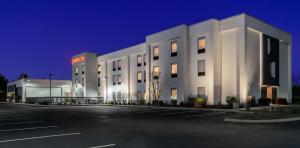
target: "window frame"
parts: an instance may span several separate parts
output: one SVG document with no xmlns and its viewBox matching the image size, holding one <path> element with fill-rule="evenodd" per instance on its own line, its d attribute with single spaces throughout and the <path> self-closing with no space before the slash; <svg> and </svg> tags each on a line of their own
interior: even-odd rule
<svg viewBox="0 0 300 148">
<path fill-rule="evenodd" d="M 154 46 L 152 50 L 153 56 L 153 60 L 158 60 L 159 58 L 159 54 L 160 50 L 159 46 Z M 158 49 L 158 52 L 156 56 L 154 51 L 156 50 L 155 49 Z"/>
<path fill-rule="evenodd" d="M 178 64 L 176 63 L 171 63 L 171 78 L 177 78 L 178 76 Z M 176 65 L 176 73 L 173 73 L 173 65 Z"/>
<path fill-rule="evenodd" d="M 176 40 L 177 41 L 172 41 L 171 44 L 171 49 L 170 47 L 171 51 L 171 57 L 173 57 L 177 56 L 178 50 L 178 41 Z M 173 44 L 176 43 L 176 52 L 173 52 Z"/>
<path fill-rule="evenodd" d="M 121 67 L 122 61 L 123 60 L 119 59 L 117 61 L 117 69 L 119 70 L 123 69 Z"/>
<path fill-rule="evenodd" d="M 102 69 L 101 64 L 98 64 L 98 66 L 97 73 L 100 74 L 101 74 Z"/>
<path fill-rule="evenodd" d="M 139 71 L 137 73 L 137 83 L 141 83 L 142 81 L 142 73 L 143 72 Z M 139 73 L 140 75 L 140 80 L 139 77 Z"/>
<path fill-rule="evenodd" d="M 117 75 L 117 84 L 120 85 L 121 85 L 121 80 L 122 82 L 121 75 Z"/>
<path fill-rule="evenodd" d="M 112 79 L 113 77 L 113 85 L 116 85 L 116 75 L 113 75 Z"/>
<path fill-rule="evenodd" d="M 113 71 L 116 71 L 116 61 L 113 61 L 112 63 L 112 67 Z"/>
<path fill-rule="evenodd" d="M 170 93 L 171 100 L 177 100 L 178 98 L 178 88 L 171 88 L 171 93 L 170 91 L 171 95 Z M 174 97 L 173 96 L 173 90 L 176 90 L 176 98 Z"/>
<path fill-rule="evenodd" d="M 204 36 L 197 38 L 197 48 L 198 54 L 200 54 L 205 53 L 206 47 L 206 37 Z M 199 46 L 200 42 L 199 44 L 200 40 L 204 40 L 204 45 L 205 43 L 204 47 L 205 46 L 204 48 L 200 48 Z"/>
<path fill-rule="evenodd" d="M 153 66 L 153 79 L 159 79 L 159 75 L 160 69 L 159 71 L 159 66 Z M 155 68 L 158 68 L 158 71 L 156 76 Z"/>
<path fill-rule="evenodd" d="M 197 66 L 198 76 L 205 76 L 206 68 L 206 60 L 204 59 L 202 60 L 198 60 L 197 62 Z M 204 69 L 203 67 L 204 71 L 200 71 L 200 70 L 199 66 L 201 65 L 199 65 L 201 61 L 204 61 Z"/>
<path fill-rule="evenodd" d="M 137 55 L 137 67 L 141 67 L 142 63 L 142 56 L 141 55 Z M 139 63 L 139 57 L 141 61 Z"/>
</svg>

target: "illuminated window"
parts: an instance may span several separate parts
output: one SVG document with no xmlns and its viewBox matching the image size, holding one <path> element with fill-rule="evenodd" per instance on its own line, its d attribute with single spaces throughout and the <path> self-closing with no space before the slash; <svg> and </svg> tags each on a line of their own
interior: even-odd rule
<svg viewBox="0 0 300 148">
<path fill-rule="evenodd" d="M 118 70 L 121 70 L 122 63 L 121 60 L 118 60 L 118 64 L 117 62 L 118 66 Z"/>
<path fill-rule="evenodd" d="M 157 46 L 153 48 L 153 60 L 158 60 L 159 58 L 159 47 Z"/>
<path fill-rule="evenodd" d="M 140 72 L 137 72 L 137 82 L 140 83 L 141 83 L 142 79 L 142 72 L 138 71 Z"/>
<path fill-rule="evenodd" d="M 121 75 L 118 75 L 118 79 L 117 77 L 118 81 L 118 85 L 122 84 L 121 83 Z"/>
<path fill-rule="evenodd" d="M 178 46 L 177 41 L 173 41 L 172 43 L 171 41 L 171 54 L 172 58 L 173 56 L 177 56 L 177 52 Z"/>
<path fill-rule="evenodd" d="M 205 53 L 206 44 L 206 40 L 205 37 L 202 37 L 198 39 L 198 53 Z"/>
<path fill-rule="evenodd" d="M 142 64 L 142 56 L 141 55 L 137 55 L 137 65 L 139 68 Z"/>
<path fill-rule="evenodd" d="M 198 76 L 204 76 L 205 74 L 205 60 L 198 60 Z"/>
<path fill-rule="evenodd" d="M 205 95 L 205 87 L 197 87 L 197 95 Z"/>
<path fill-rule="evenodd" d="M 116 69 L 116 61 L 113 61 L 112 66 L 113 64 L 113 71 L 117 70 Z"/>
<path fill-rule="evenodd" d="M 178 91 L 177 88 L 171 88 L 171 99 L 173 100 L 177 100 L 177 95 Z"/>
<path fill-rule="evenodd" d="M 270 72 L 271 78 L 276 78 L 276 63 L 275 62 L 271 62 L 269 68 L 270 66 Z"/>
<path fill-rule="evenodd" d="M 78 67 L 75 67 L 75 75 L 78 75 L 79 71 Z"/>
<path fill-rule="evenodd" d="M 98 74 L 102 73 L 101 72 L 101 65 L 99 63 L 98 68 Z"/>
<path fill-rule="evenodd" d="M 116 85 L 116 80 L 117 82 L 116 78 L 117 79 L 116 75 L 113 75 L 113 85 Z"/>
<path fill-rule="evenodd" d="M 86 79 L 82 78 L 82 86 L 86 85 L 85 84 L 85 80 Z"/>
<path fill-rule="evenodd" d="M 101 87 L 101 79 L 102 78 L 98 77 L 97 82 L 97 86 L 100 87 Z"/>
<path fill-rule="evenodd" d="M 146 54 L 143 54 L 143 58 L 144 66 L 146 65 L 146 61 L 147 59 Z"/>
<path fill-rule="evenodd" d="M 85 67 L 86 66 L 82 65 L 82 74 L 86 73 L 85 72 Z"/>
<path fill-rule="evenodd" d="M 177 65 L 178 64 L 175 63 L 171 64 L 171 76 L 172 78 L 176 78 L 177 76 Z"/>
<path fill-rule="evenodd" d="M 153 69 L 153 78 L 155 79 L 159 79 L 159 67 L 158 66 L 154 66 Z"/>
</svg>

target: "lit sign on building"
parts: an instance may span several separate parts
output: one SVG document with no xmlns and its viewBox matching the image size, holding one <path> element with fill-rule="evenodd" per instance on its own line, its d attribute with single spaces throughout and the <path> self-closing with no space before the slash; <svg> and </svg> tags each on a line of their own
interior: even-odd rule
<svg viewBox="0 0 300 148">
<path fill-rule="evenodd" d="M 76 57 L 72 58 L 72 62 L 71 60 L 72 64 L 73 64 L 85 61 L 85 56 L 78 56 L 80 57 Z"/>
</svg>

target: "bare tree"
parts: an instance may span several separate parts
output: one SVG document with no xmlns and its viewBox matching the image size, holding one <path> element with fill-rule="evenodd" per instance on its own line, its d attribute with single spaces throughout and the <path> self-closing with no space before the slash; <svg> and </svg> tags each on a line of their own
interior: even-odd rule
<svg viewBox="0 0 300 148">
<path fill-rule="evenodd" d="M 151 85 L 150 88 L 151 94 L 154 101 L 158 102 L 160 100 L 161 92 L 160 76 L 160 72 L 151 72 L 150 85 Z"/>
</svg>

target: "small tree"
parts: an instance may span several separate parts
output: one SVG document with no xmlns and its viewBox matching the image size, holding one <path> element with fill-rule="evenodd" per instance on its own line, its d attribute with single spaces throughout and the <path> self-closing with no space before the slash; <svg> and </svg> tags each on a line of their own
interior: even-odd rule
<svg viewBox="0 0 300 148">
<path fill-rule="evenodd" d="M 5 76 L 0 73 L 0 101 L 5 101 L 7 89 L 7 85 L 8 81 L 5 77 Z"/>
<path fill-rule="evenodd" d="M 159 102 L 161 94 L 161 90 L 160 77 L 160 72 L 151 72 L 150 83 L 151 87 L 150 88 L 151 90 L 150 91 L 154 102 L 155 101 L 157 103 Z"/>
</svg>

